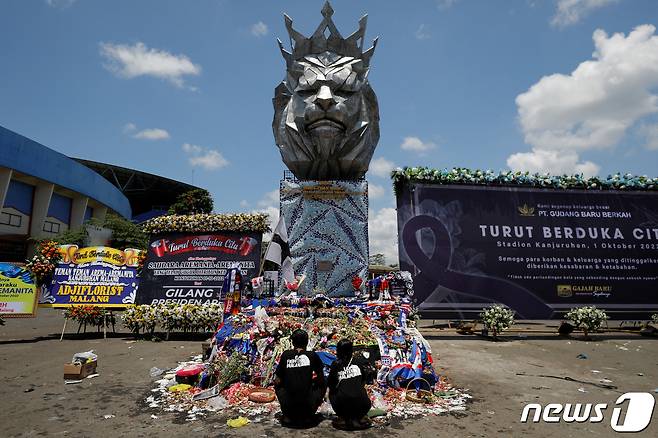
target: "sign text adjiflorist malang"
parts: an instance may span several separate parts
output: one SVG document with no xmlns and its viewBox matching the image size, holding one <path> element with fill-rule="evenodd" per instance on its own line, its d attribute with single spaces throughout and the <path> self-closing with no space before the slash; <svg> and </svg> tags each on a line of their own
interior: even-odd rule
<svg viewBox="0 0 658 438">
<path fill-rule="evenodd" d="M 39 298 L 39 306 L 44 307 L 64 307 L 86 305 L 117 308 L 124 307 L 134 303 L 135 295 L 139 285 L 137 274 L 138 257 L 140 250 L 129 248 L 122 250 L 103 246 L 78 248 L 78 245 L 60 245 L 59 249 L 63 258 L 54 271 L 51 284 L 43 291 Z"/>
<path fill-rule="evenodd" d="M 483 187 L 417 185 L 412 198 L 407 189 L 398 199 L 401 239 L 401 267 L 417 274 L 416 288 L 427 289 L 418 291 L 425 307 L 446 308 L 447 302 L 453 302 L 452 309 L 466 308 L 468 303 L 501 302 L 516 310 L 522 318 L 545 318 L 577 305 L 592 304 L 611 310 L 648 311 L 658 307 L 658 296 L 655 292 L 658 286 L 658 194 L 642 192 L 578 191 Z M 439 285 L 456 291 L 449 297 L 439 295 L 440 299 L 426 300 Z"/>
<path fill-rule="evenodd" d="M 257 275 L 260 268 L 261 233 L 243 233 L 222 232 L 218 233 L 169 233 L 151 237 L 137 299 L 138 304 L 158 304 L 169 302 L 180 304 L 192 303 L 196 304 L 217 303 L 221 301 L 221 291 L 224 277 L 228 268 L 238 264 L 246 281 Z"/>
</svg>

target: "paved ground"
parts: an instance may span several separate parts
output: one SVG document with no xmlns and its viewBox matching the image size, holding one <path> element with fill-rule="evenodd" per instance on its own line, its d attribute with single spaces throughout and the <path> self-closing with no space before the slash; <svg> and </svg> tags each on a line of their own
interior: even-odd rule
<svg viewBox="0 0 658 438">
<path fill-rule="evenodd" d="M 440 371 L 448 375 L 457 386 L 469 388 L 474 398 L 465 414 L 436 416 L 419 419 L 396 421 L 383 427 L 352 434 L 368 437 L 411 437 L 491 437 L 500 436 L 549 437 L 618 436 L 610 427 L 612 406 L 619 395 L 629 391 L 650 392 L 658 396 L 658 340 L 632 335 L 596 336 L 589 343 L 578 338 L 562 339 L 552 335 L 521 337 L 511 336 L 502 342 L 492 342 L 477 336 L 461 335 L 443 330 L 424 328 L 423 332 L 430 341 Z M 200 352 L 199 340 L 174 340 L 159 343 L 144 341 L 129 343 L 131 339 L 124 334 L 104 340 L 100 337 L 72 338 L 58 341 L 63 320 L 59 311 L 42 309 L 36 319 L 10 319 L 0 332 L 0 436 L 15 437 L 43 436 L 134 437 L 169 436 L 203 437 L 208 436 L 347 436 L 351 434 L 334 430 L 326 420 L 318 428 L 304 431 L 288 431 L 268 421 L 231 431 L 225 424 L 226 418 L 217 413 L 206 420 L 187 423 L 175 415 L 158 413 L 145 407 L 143 401 L 153 386 L 149 371 L 152 366 L 167 367 Z M 524 404 L 531 403 L 609 403 L 602 423 L 568 424 L 564 423 L 522 424 L 519 420 Z M 99 354 L 99 376 L 77 385 L 63 385 L 62 365 L 70 359 L 73 353 L 93 349 Z M 630 436 L 658 437 L 658 407 L 651 424 L 644 432 Z M 603 378 L 618 389 L 607 389 L 596 386 Z M 588 359 L 577 359 L 579 353 L 585 354 Z"/>
</svg>

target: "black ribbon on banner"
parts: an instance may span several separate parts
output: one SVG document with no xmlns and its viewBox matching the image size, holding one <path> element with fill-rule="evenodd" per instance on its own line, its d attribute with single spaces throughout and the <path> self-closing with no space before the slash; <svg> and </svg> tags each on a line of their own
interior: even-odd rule
<svg viewBox="0 0 658 438">
<path fill-rule="evenodd" d="M 521 318 L 550 318 L 554 310 L 530 291 L 510 281 L 496 277 L 463 273 L 449 269 L 451 257 L 453 250 L 449 233 L 444 224 L 434 217 L 426 215 L 420 215 L 412 218 L 405 224 L 402 233 L 402 241 L 409 258 L 419 271 L 414 278 L 414 302 L 419 304 L 427 299 L 438 286 L 442 286 L 462 294 L 483 298 L 484 300 L 502 303 L 515 310 Z M 416 232 L 425 229 L 430 230 L 434 237 L 435 244 L 432 254 L 428 257 L 422 249 L 418 241 Z"/>
</svg>

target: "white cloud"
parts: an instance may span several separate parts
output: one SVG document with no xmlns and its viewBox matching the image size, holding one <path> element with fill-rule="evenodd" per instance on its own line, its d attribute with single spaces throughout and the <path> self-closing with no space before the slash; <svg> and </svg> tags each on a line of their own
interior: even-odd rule
<svg viewBox="0 0 658 438">
<path fill-rule="evenodd" d="M 252 211 L 255 213 L 265 213 L 268 217 L 271 230 L 274 230 L 279 220 L 280 211 L 278 207 L 272 206 L 267 207 Z M 272 237 L 272 231 L 263 234 L 263 241 L 270 241 Z"/>
<path fill-rule="evenodd" d="M 182 145 L 182 150 L 187 153 L 190 154 L 200 154 L 204 149 L 204 148 L 200 146 L 187 143 L 186 143 Z"/>
<path fill-rule="evenodd" d="M 201 67 L 193 62 L 185 55 L 175 55 L 163 50 L 149 48 L 141 41 L 132 46 L 128 45 L 105 43 L 100 43 L 100 53 L 108 62 L 103 66 L 118 77 L 129 79 L 141 76 L 151 76 L 166 80 L 178 87 L 182 87 L 184 83 L 183 76 L 188 75 L 200 75 Z"/>
<path fill-rule="evenodd" d="M 207 170 L 215 170 L 227 166 L 229 163 L 219 151 L 201 146 L 186 143 L 182 145 L 182 149 L 188 156 L 188 161 L 191 166 L 196 167 L 200 167 Z"/>
<path fill-rule="evenodd" d="M 124 134 L 129 134 L 135 131 L 136 131 L 137 128 L 135 124 L 133 123 L 126 123 L 122 129 L 122 130 Z"/>
<path fill-rule="evenodd" d="M 644 135 L 646 140 L 645 147 L 650 150 L 658 150 L 658 123 L 653 125 L 644 125 L 640 128 L 640 132 Z"/>
<path fill-rule="evenodd" d="M 582 162 L 578 162 L 579 158 L 578 154 L 574 152 L 564 151 L 533 149 L 533 152 L 518 153 L 511 155 L 507 160 L 507 164 L 512 170 L 528 171 L 535 173 L 567 174 L 578 174 L 582 173 L 586 177 L 596 176 L 601 168 L 591 161 Z"/>
<path fill-rule="evenodd" d="M 241 206 L 239 207 L 245 208 L 249 206 L 249 202 L 247 200 L 243 199 L 244 200 L 241 200 L 239 204 Z"/>
<path fill-rule="evenodd" d="M 368 191 L 369 199 L 376 199 L 380 198 L 384 196 L 386 192 L 386 189 L 382 186 L 370 183 L 368 186 Z"/>
<path fill-rule="evenodd" d="M 275 228 L 279 219 L 279 189 L 277 189 L 272 191 L 265 193 L 261 199 L 257 203 L 258 209 L 251 211 L 254 213 L 264 213 L 268 215 L 271 230 Z M 263 239 L 267 241 L 271 240 L 272 233 L 271 232 L 264 234 Z"/>
<path fill-rule="evenodd" d="M 397 264 L 398 262 L 397 216 L 396 209 L 392 208 L 383 208 L 377 211 L 369 209 L 369 241 L 370 255 L 380 253 L 384 254 L 387 264 Z"/>
<path fill-rule="evenodd" d="M 64 9 L 69 7 L 73 5 L 76 1 L 77 0 L 46 0 L 46 4 L 51 7 L 56 8 Z"/>
<path fill-rule="evenodd" d="M 269 32 L 268 26 L 264 23 L 265 22 L 260 21 L 251 26 L 250 31 L 253 36 L 258 37 L 256 38 L 266 36 Z"/>
<path fill-rule="evenodd" d="M 204 154 L 197 156 L 189 158 L 189 163 L 194 167 L 201 167 L 207 170 L 213 170 L 221 168 L 226 166 L 229 162 L 225 159 L 221 153 L 215 150 L 207 150 Z"/>
<path fill-rule="evenodd" d="M 416 152 L 421 154 L 429 151 L 436 148 L 438 146 L 432 142 L 423 142 L 420 138 L 411 136 L 409 137 L 405 137 L 401 145 L 401 149 Z"/>
<path fill-rule="evenodd" d="M 418 28 L 415 32 L 414 34 L 417 40 L 424 40 L 428 39 L 432 36 L 431 35 L 429 31 L 429 27 L 424 24 L 420 24 Z"/>
<path fill-rule="evenodd" d="M 525 142 L 532 146 L 534 152 L 523 154 L 515 154 L 509 157 L 508 164 L 513 167 L 526 166 L 552 172 L 573 172 L 598 170 L 598 166 L 590 162 L 580 162 L 578 155 L 582 151 L 614 147 L 630 129 L 646 117 L 658 112 L 658 36 L 654 35 L 656 28 L 652 25 L 641 25 L 627 35 L 620 33 L 610 36 L 600 29 L 593 33 L 595 49 L 592 59 L 583 62 L 570 74 L 555 74 L 543 77 L 527 91 L 516 97 L 519 119 Z"/>
<path fill-rule="evenodd" d="M 266 193 L 257 203 L 258 207 L 278 206 L 280 201 L 280 192 L 279 188 L 274 190 Z"/>
<path fill-rule="evenodd" d="M 576 24 L 579 22 L 593 11 L 617 2 L 619 0 L 557 0 L 557 7 L 555 15 L 551 19 L 551 25 L 561 28 Z"/>
<path fill-rule="evenodd" d="M 158 128 L 151 129 L 145 129 L 133 135 L 134 138 L 154 141 L 161 140 L 170 139 L 170 134 L 166 130 Z"/>
<path fill-rule="evenodd" d="M 442 10 L 445 10 L 450 8 L 460 1 L 461 0 L 436 0 L 437 7 Z"/>
<path fill-rule="evenodd" d="M 390 177 L 391 171 L 395 168 L 395 164 L 391 161 L 390 161 L 383 157 L 379 157 L 378 159 L 372 160 L 369 166 L 369 172 L 374 175 L 385 178 Z"/>
</svg>

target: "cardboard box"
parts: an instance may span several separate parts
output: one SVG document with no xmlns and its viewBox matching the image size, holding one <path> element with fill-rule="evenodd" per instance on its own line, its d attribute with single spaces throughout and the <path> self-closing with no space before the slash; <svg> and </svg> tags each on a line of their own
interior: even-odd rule
<svg viewBox="0 0 658 438">
<path fill-rule="evenodd" d="M 89 375 L 96 373 L 97 365 L 97 361 L 93 361 L 83 364 L 75 364 L 71 363 L 67 364 L 64 364 L 64 380 L 79 380 L 85 378 Z"/>
</svg>

